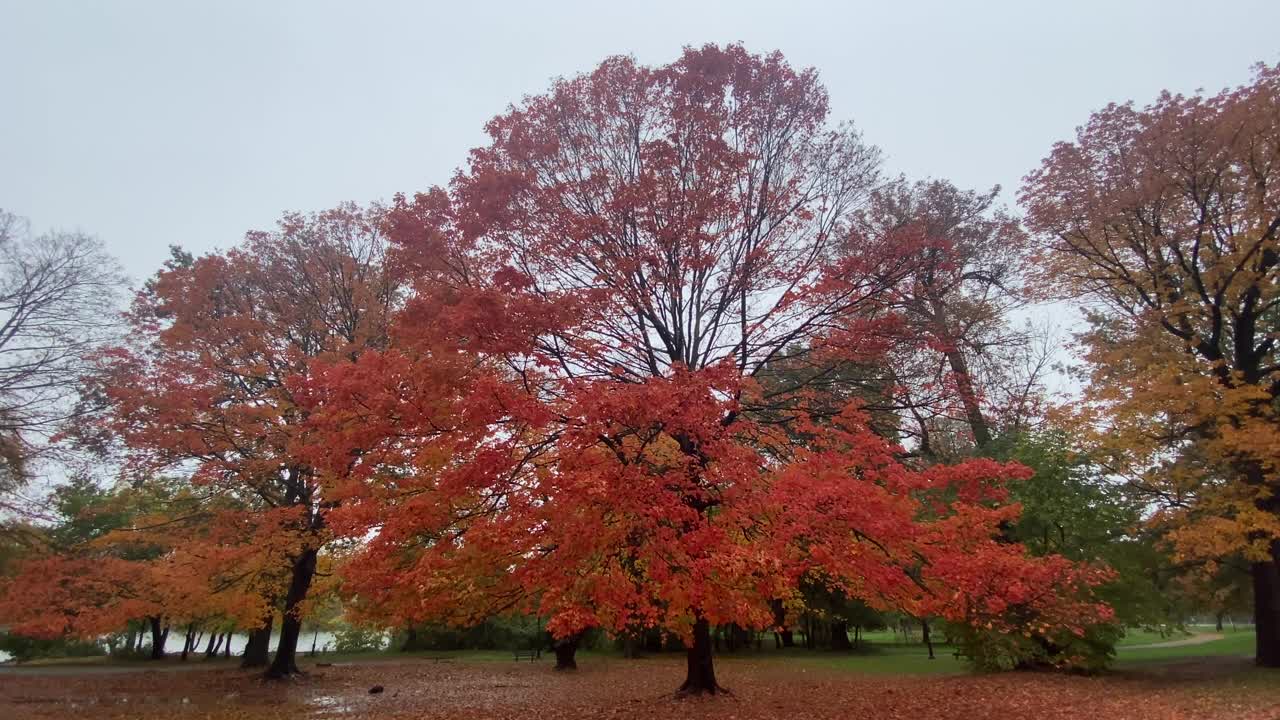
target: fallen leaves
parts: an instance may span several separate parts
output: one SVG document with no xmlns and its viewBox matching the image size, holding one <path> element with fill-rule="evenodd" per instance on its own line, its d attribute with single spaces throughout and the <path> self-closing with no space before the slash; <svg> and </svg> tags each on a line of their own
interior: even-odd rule
<svg viewBox="0 0 1280 720">
<path fill-rule="evenodd" d="M 1189 672 L 1126 674 L 1090 677 L 1019 673 L 936 677 L 855 675 L 798 661 L 722 658 L 721 673 L 733 694 L 711 698 L 675 699 L 672 681 L 682 660 L 673 656 L 630 661 L 592 657 L 577 673 L 553 673 L 549 664 L 441 663 L 411 660 L 338 665 L 288 683 L 264 683 L 256 673 L 227 669 L 109 672 L 76 670 L 43 675 L 8 673 L 0 687 L 0 717 L 42 720 L 80 716 L 150 720 L 181 717 L 220 720 L 291 717 L 340 719 L 601 718 L 617 717 L 775 719 L 780 717 L 969 720 L 996 718 L 1075 719 L 1087 714 L 1093 720 L 1180 720 L 1220 718 L 1272 720 L 1280 716 L 1280 687 L 1269 681 L 1259 685 L 1239 685 L 1235 669 L 1249 670 L 1235 663 Z M 370 686 L 385 686 L 384 693 L 369 694 Z"/>
</svg>

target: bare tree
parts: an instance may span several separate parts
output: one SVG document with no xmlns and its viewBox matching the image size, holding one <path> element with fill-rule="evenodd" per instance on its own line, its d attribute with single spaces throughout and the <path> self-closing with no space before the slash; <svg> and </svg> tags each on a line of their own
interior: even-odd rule
<svg viewBox="0 0 1280 720">
<path fill-rule="evenodd" d="M 10 513 L 20 508 L 17 492 L 31 479 L 33 461 L 48 449 L 48 438 L 77 413 L 76 391 L 88 357 L 115 329 L 119 295 L 125 281 L 118 265 L 97 239 L 79 232 L 51 232 L 33 236 L 26 220 L 0 209 L 0 510 Z"/>
</svg>

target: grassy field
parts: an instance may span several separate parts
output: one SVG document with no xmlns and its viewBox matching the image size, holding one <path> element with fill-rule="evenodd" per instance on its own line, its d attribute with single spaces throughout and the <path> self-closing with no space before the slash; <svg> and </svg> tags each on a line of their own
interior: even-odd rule
<svg viewBox="0 0 1280 720">
<path fill-rule="evenodd" d="M 1223 639 L 1192 645 L 1185 645 L 1173 647 L 1153 647 L 1131 648 L 1123 644 L 1117 649 L 1117 665 L 1152 662 L 1201 657 L 1251 656 L 1254 651 L 1255 637 L 1252 629 L 1241 629 L 1234 631 L 1227 629 L 1223 632 Z M 1131 645 L 1138 643 L 1127 643 Z"/>
<path fill-rule="evenodd" d="M 859 673 L 921 675 L 964 673 L 968 668 L 954 656 L 954 647 L 935 642 L 935 660 L 929 660 L 925 646 L 918 642 L 907 642 L 887 631 L 864 633 L 862 645 L 850 653 L 798 647 L 776 650 L 771 639 L 759 650 L 752 649 L 734 654 L 720 653 L 721 662 L 789 660 L 808 665 Z M 1199 633 L 1213 632 L 1212 628 L 1195 627 L 1188 632 L 1166 633 L 1130 629 L 1117 645 L 1117 666 L 1200 657 L 1247 656 L 1253 652 L 1254 635 L 1251 628 L 1225 629 L 1223 639 L 1199 644 L 1154 648 L 1133 646 L 1185 640 Z M 303 664 L 324 663 L 385 662 L 444 659 L 474 663 L 513 663 L 511 652 L 506 650 L 448 652 L 434 651 L 413 652 L 322 653 L 314 658 L 300 653 Z M 33 660 L 20 666 L 28 668 L 53 667 L 117 667 L 154 668 L 162 665 L 148 660 L 120 660 L 99 656 L 83 658 L 56 658 Z M 167 667 L 235 667 L 238 659 L 206 661 L 198 654 L 184 664 L 173 655 L 161 663 Z M 620 653 L 608 650 L 580 650 L 580 662 L 622 662 Z"/>
</svg>

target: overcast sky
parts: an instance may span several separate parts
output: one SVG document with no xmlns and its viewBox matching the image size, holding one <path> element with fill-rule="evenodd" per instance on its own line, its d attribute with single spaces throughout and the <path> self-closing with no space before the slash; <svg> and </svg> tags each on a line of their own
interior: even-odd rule
<svg viewBox="0 0 1280 720">
<path fill-rule="evenodd" d="M 608 55 L 630 53 L 646 63 L 668 63 L 687 44 L 741 41 L 754 51 L 781 50 L 795 66 L 817 66 L 831 94 L 834 120 L 852 119 L 886 154 L 891 172 L 950 178 L 962 186 L 1014 188 L 1051 146 L 1109 101 L 1151 100 L 1161 88 L 1186 91 L 1244 83 L 1255 61 L 1280 62 L 1280 1 L 1123 2 L 724 2 L 677 1 L 513 2 L 77 2 L 0 0 L 0 207 L 31 219 L 35 229 L 79 229 L 99 235 L 136 280 L 152 274 L 174 243 L 198 251 L 234 245 L 247 229 L 270 227 L 283 210 L 318 210 L 344 200 L 376 200 L 445 182 L 482 136 L 483 123 L 522 95 L 544 90 L 550 78 L 588 70 Z"/>
</svg>

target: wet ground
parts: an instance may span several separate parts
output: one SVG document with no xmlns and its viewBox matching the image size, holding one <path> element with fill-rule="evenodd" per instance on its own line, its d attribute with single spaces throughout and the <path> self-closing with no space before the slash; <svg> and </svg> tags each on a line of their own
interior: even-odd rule
<svg viewBox="0 0 1280 720">
<path fill-rule="evenodd" d="M 51 718 L 255 718 L 497 718 L 710 717 L 740 720 L 755 718 L 815 718 L 980 720 L 984 718 L 1054 720 L 1069 718 L 1155 720 L 1190 718 L 1245 720 L 1280 720 L 1280 676 L 1262 675 L 1239 661 L 1185 662 L 1099 677 L 1069 677 L 1045 674 L 928 677 L 859 675 L 801 662 L 781 660 L 735 660 L 719 663 L 720 680 L 733 695 L 708 699 L 677 699 L 672 692 L 682 679 L 683 665 L 675 656 L 631 661 L 594 658 L 575 673 L 555 673 L 548 663 L 394 661 L 320 667 L 293 681 L 265 682 L 258 673 L 223 668 L 188 671 L 76 672 L 64 667 L 52 673 L 0 673 L 0 718 L 39 720 Z"/>
</svg>

